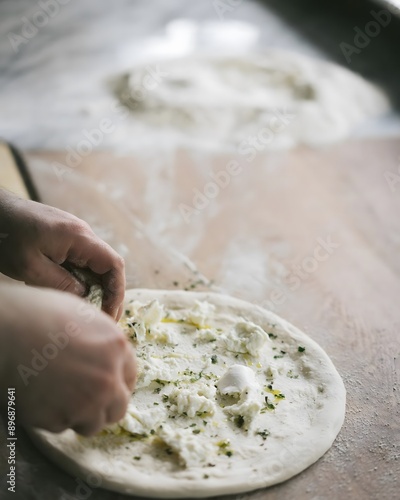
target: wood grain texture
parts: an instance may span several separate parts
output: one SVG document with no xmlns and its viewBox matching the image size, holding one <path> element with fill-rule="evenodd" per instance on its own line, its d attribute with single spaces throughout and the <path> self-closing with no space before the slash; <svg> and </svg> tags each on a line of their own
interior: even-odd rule
<svg viewBox="0 0 400 500">
<path fill-rule="evenodd" d="M 35 153 L 28 156 L 34 178 L 43 201 L 75 213 L 92 224 L 95 230 L 123 254 L 127 262 L 128 286 L 169 288 L 196 286 L 196 273 L 189 269 L 194 262 L 200 273 L 214 282 L 204 286 L 269 307 L 301 328 L 326 350 L 343 378 L 348 392 L 346 422 L 331 450 L 314 465 L 291 480 L 266 490 L 233 497 L 240 500 L 311 499 L 398 499 L 400 475 L 400 406 L 399 402 L 400 326 L 400 184 L 389 186 L 385 172 L 398 173 L 400 140 L 388 139 L 348 143 L 318 151 L 300 149 L 285 153 L 260 153 L 250 163 L 243 157 L 212 157 L 204 153 L 174 152 L 155 152 L 135 157 L 118 157 L 109 153 L 99 153 L 84 159 L 80 165 L 60 176 L 55 170 L 53 161 L 66 162 L 63 153 Z M 125 498 L 81 483 L 65 474 L 42 457 L 24 436 L 19 441 L 20 473 L 29 498 L 48 500 L 82 498 L 114 500 Z M 231 160 L 237 161 L 242 170 L 186 223 L 181 214 L 180 203 L 192 205 L 195 189 L 203 192 L 213 173 L 224 171 Z M 91 496 L 77 496 L 88 488 Z"/>
</svg>

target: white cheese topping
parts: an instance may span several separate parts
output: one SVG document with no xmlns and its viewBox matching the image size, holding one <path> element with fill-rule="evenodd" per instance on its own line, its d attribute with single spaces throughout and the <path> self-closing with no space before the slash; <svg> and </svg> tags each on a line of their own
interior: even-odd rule
<svg viewBox="0 0 400 500">
<path fill-rule="evenodd" d="M 191 428 L 187 429 L 177 429 L 167 425 L 159 429 L 157 434 L 179 457 L 180 464 L 187 467 L 197 466 L 213 459 L 216 454 L 217 448 L 211 444 L 199 440 L 199 438 L 193 433 Z"/>
<path fill-rule="evenodd" d="M 185 415 L 192 418 L 196 416 L 199 412 L 203 415 L 214 415 L 214 402 L 203 395 L 201 395 L 201 389 L 195 387 L 192 389 L 180 389 L 176 388 L 169 394 L 169 399 L 173 404 L 170 409 L 180 415 Z M 211 393 L 207 391 L 209 395 Z"/>
<path fill-rule="evenodd" d="M 250 321 L 241 321 L 236 323 L 234 327 L 226 334 L 222 334 L 220 337 L 222 342 L 226 349 L 232 352 L 245 354 L 247 353 L 255 357 L 260 355 L 263 347 L 269 340 L 269 336 L 264 330 L 254 323 Z"/>
<path fill-rule="evenodd" d="M 233 364 L 220 379 L 217 385 L 219 392 L 223 395 L 227 395 L 240 397 L 247 391 L 253 391 L 259 388 L 256 379 L 254 371 L 250 368 L 242 365 Z"/>
<path fill-rule="evenodd" d="M 194 307 L 190 310 L 187 315 L 187 320 L 188 320 L 201 328 L 206 328 L 215 311 L 215 306 L 209 303 L 204 301 L 205 302 L 196 301 Z"/>
</svg>

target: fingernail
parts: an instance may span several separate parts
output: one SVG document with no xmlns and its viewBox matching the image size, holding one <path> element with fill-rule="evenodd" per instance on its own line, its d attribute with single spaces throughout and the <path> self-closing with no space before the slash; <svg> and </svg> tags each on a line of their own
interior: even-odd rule
<svg viewBox="0 0 400 500">
<path fill-rule="evenodd" d="M 84 297 L 86 294 L 86 286 L 85 286 L 80 282 L 76 280 L 75 281 L 74 293 L 82 297 Z"/>
</svg>

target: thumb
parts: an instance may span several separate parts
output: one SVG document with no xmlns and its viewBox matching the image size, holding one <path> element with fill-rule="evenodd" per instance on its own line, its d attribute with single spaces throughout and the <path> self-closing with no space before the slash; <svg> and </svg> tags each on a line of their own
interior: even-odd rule
<svg viewBox="0 0 400 500">
<path fill-rule="evenodd" d="M 28 278 L 24 282 L 29 285 L 52 288 L 57 290 L 69 292 L 80 296 L 84 296 L 86 292 L 86 287 L 65 269 L 51 260 L 47 257 L 41 254 L 33 263 Z"/>
</svg>

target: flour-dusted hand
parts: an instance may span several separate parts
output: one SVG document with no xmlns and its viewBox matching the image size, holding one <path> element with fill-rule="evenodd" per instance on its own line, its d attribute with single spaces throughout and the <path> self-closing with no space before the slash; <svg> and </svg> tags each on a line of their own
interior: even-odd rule
<svg viewBox="0 0 400 500">
<path fill-rule="evenodd" d="M 124 261 L 112 248 L 95 235 L 87 223 L 68 213 L 40 203 L 23 200 L 4 190 L 0 190 L 0 232 L 2 236 L 0 247 L 0 272 L 30 285 L 48 287 L 81 295 L 85 294 L 85 287 L 61 265 L 65 263 L 84 268 L 88 268 L 100 276 L 104 291 L 103 310 L 116 319 L 120 319 L 125 288 Z"/>
<path fill-rule="evenodd" d="M 115 422 L 123 417 L 135 382 L 136 368 L 134 352 L 121 329 L 110 317 L 78 297 L 53 290 L 36 289 L 19 285 L 1 285 L 0 290 L 0 390 L 4 395 L 8 387 L 15 387 L 18 419 L 19 424 L 47 429 L 53 432 L 60 432 L 69 427 L 86 436 L 96 433 L 107 424 Z"/>
</svg>

